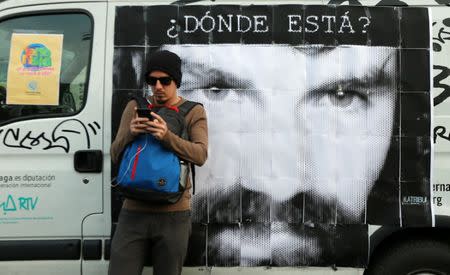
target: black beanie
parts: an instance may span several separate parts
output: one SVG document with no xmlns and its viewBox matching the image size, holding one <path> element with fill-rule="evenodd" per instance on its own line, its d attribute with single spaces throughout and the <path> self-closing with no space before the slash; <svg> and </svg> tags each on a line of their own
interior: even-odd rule
<svg viewBox="0 0 450 275">
<path fill-rule="evenodd" d="M 163 51 L 158 51 L 151 54 L 149 58 L 146 77 L 153 71 L 158 70 L 166 73 L 172 77 L 176 83 L 176 85 L 179 89 L 181 82 L 182 78 L 181 65 L 181 61 L 180 57 L 176 54 L 172 52 L 165 50 L 161 50 Z"/>
</svg>

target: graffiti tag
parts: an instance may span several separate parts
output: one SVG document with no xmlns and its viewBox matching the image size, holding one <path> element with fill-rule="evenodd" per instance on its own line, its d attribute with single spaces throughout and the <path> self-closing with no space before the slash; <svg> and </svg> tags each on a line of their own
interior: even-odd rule
<svg viewBox="0 0 450 275">
<path fill-rule="evenodd" d="M 444 90 L 441 93 L 435 97 L 434 98 L 434 106 L 441 104 L 444 101 L 449 97 L 450 97 L 450 86 L 441 82 L 446 79 L 449 75 L 450 77 L 450 70 L 448 67 L 439 65 L 434 65 L 432 69 L 440 71 L 439 72 L 434 78 L 433 80 L 433 84 L 435 88 L 440 88 Z"/>
<path fill-rule="evenodd" d="M 434 65 L 433 68 L 437 73 L 433 80 L 434 88 L 443 89 L 438 95 L 434 97 L 434 106 L 438 105 L 445 101 L 450 95 L 450 86 L 443 83 L 450 75 L 450 70 L 448 67 L 441 65 Z M 433 37 L 433 51 L 438 52 L 442 51 L 442 46 L 445 44 L 446 40 L 450 40 L 450 31 L 445 28 L 450 27 L 450 18 L 446 18 L 442 20 L 442 24 L 446 27 L 441 27 L 437 32 L 437 36 Z M 436 28 L 438 22 L 433 22 L 433 28 Z"/>
<path fill-rule="evenodd" d="M 2 141 L 4 146 L 8 147 L 32 150 L 33 148 L 40 147 L 44 150 L 59 148 L 64 150 L 67 154 L 70 151 L 71 139 L 79 140 L 80 138 L 85 141 L 87 149 L 90 149 L 91 143 L 91 132 L 95 135 L 97 135 L 97 130 L 101 129 L 100 125 L 95 121 L 88 124 L 88 128 L 82 121 L 75 119 L 69 119 L 62 122 L 55 126 L 51 134 L 44 132 L 35 133 L 32 131 L 22 131 L 24 130 L 19 128 L 13 129 L 0 129 L 0 138 L 3 133 Z"/>
<path fill-rule="evenodd" d="M 443 126 L 436 126 L 434 129 L 434 135 L 433 139 L 435 144 L 438 136 L 439 137 L 446 140 L 450 141 L 450 133 L 447 134 L 446 132 L 446 128 Z"/>
</svg>

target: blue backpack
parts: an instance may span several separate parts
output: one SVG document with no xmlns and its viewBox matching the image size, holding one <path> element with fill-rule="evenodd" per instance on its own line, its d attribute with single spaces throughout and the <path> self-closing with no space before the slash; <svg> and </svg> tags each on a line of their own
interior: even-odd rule
<svg viewBox="0 0 450 275">
<path fill-rule="evenodd" d="M 132 141 L 124 150 L 121 160 L 117 178 L 119 191 L 126 197 L 137 200 L 144 201 L 156 204 L 172 204 L 177 202 L 184 193 L 189 172 L 189 165 L 186 161 L 182 160 L 173 152 L 165 147 L 155 138 L 150 134 L 141 134 Z M 153 108 L 151 110 L 161 116 L 166 122 L 170 131 L 185 139 L 188 139 L 187 131 L 184 120 L 185 115 L 195 106 L 200 103 L 185 101 L 177 110 L 165 107 Z M 147 102 L 145 98 L 133 98 L 137 101 L 140 108 L 147 108 Z M 194 187 L 195 176 L 193 163 L 191 166 L 193 180 L 192 183 Z"/>
</svg>

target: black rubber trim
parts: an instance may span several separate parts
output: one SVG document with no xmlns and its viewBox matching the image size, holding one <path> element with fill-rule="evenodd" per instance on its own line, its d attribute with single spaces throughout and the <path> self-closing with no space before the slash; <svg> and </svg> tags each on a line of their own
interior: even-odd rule
<svg viewBox="0 0 450 275">
<path fill-rule="evenodd" d="M 79 260 L 81 253 L 81 240 L 76 240 L 70 239 L 68 240 L 24 240 L 4 241 L 0 241 L 0 261 L 13 261 L 36 260 Z"/>
<path fill-rule="evenodd" d="M 435 216 L 435 227 L 440 228 L 450 228 L 450 216 L 436 215 Z"/>
<path fill-rule="evenodd" d="M 110 258 L 110 252 L 111 240 L 107 239 L 109 240 L 105 240 L 104 247 L 104 258 L 105 260 L 109 260 Z"/>
<path fill-rule="evenodd" d="M 83 259 L 86 260 L 100 260 L 102 255 L 102 241 L 100 240 L 84 240 L 83 243 L 83 250 L 82 248 L 83 254 Z"/>
</svg>

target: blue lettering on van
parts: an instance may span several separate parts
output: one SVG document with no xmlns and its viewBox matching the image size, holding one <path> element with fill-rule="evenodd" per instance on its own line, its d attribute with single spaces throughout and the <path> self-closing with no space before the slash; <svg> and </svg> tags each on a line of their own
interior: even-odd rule
<svg viewBox="0 0 450 275">
<path fill-rule="evenodd" d="M 36 207 L 38 203 L 39 197 L 18 197 L 14 198 L 13 195 L 8 195 L 5 201 L 1 202 L 0 203 L 0 207 L 4 212 L 5 215 L 8 212 L 26 211 L 30 211 L 35 210 Z"/>
<path fill-rule="evenodd" d="M 82 121 L 75 119 L 69 119 L 62 122 L 55 126 L 51 134 L 45 132 L 35 133 L 32 131 L 20 131 L 24 129 L 17 128 L 15 129 L 10 128 L 8 129 L 0 129 L 0 139 L 3 134 L 2 142 L 4 146 L 8 147 L 25 149 L 30 150 L 39 146 L 42 150 L 46 150 L 58 148 L 63 149 L 67 154 L 70 150 L 70 139 L 79 139 L 81 136 L 85 138 L 87 150 L 91 148 L 91 132 L 95 135 L 97 135 L 97 130 L 101 129 L 99 123 L 95 121 L 86 125 Z"/>
</svg>

